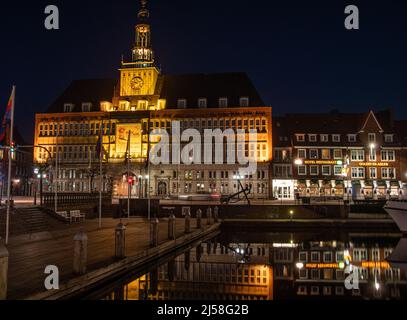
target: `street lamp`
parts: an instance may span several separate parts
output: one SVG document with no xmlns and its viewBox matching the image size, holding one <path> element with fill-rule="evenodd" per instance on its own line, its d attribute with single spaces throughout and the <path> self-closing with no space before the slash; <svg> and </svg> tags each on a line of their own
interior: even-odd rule
<svg viewBox="0 0 407 320">
<path fill-rule="evenodd" d="M 303 165 L 303 160 L 301 159 L 296 159 L 294 163 L 295 163 L 295 165 L 299 166 Z"/>
<path fill-rule="evenodd" d="M 302 269 L 304 268 L 304 264 L 302 262 L 298 262 L 296 265 L 297 269 L 301 270 Z"/>
</svg>

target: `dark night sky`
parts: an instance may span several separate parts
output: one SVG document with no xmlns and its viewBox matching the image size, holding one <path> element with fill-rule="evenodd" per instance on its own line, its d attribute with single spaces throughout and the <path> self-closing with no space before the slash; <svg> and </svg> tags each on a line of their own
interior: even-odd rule
<svg viewBox="0 0 407 320">
<path fill-rule="evenodd" d="M 153 39 L 156 55 L 164 73 L 177 74 L 203 72 L 247 71 L 267 104 L 273 107 L 276 115 L 288 112 L 322 112 L 337 109 L 347 112 L 394 107 L 399 118 L 407 118 L 407 39 L 407 1 L 372 1 L 340 0 L 318 1 L 252 1 L 230 0 L 205 1 L 201 0 L 151 0 L 149 6 L 152 15 Z M 128 54 L 134 40 L 134 27 L 139 6 L 138 0 L 68 1 L 1 1 L 0 9 L 0 107 L 4 109 L 12 84 L 17 84 L 16 122 L 27 139 L 32 137 L 34 112 L 43 112 L 73 79 L 117 77 L 121 54 Z M 59 5 L 62 30 L 48 32 L 44 27 L 44 9 L 47 4 Z M 346 31 L 344 27 L 344 7 L 350 4 L 359 5 L 361 31 Z"/>
</svg>

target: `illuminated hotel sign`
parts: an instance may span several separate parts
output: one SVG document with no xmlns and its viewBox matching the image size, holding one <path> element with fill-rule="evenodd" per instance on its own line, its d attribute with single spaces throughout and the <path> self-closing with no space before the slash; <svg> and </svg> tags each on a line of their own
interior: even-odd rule
<svg viewBox="0 0 407 320">
<path fill-rule="evenodd" d="M 321 160 L 308 160 L 304 161 L 304 164 L 309 165 L 339 165 L 343 164 L 339 161 Z"/>
<path fill-rule="evenodd" d="M 322 263 L 316 264 L 309 263 L 308 265 L 307 263 L 305 267 L 309 269 L 341 269 L 341 268 L 340 264 L 336 263 Z"/>
<path fill-rule="evenodd" d="M 362 262 L 362 267 L 365 268 L 374 269 L 372 268 L 381 269 L 389 269 L 391 268 L 388 262 L 383 261 L 379 262 L 375 262 L 365 261 L 367 262 Z"/>
<path fill-rule="evenodd" d="M 385 162 L 363 162 L 358 164 L 361 167 L 389 167 L 389 163 Z"/>
</svg>

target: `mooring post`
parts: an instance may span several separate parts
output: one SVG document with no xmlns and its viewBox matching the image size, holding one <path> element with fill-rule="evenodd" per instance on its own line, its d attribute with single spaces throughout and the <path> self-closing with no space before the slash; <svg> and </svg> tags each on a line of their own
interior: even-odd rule
<svg viewBox="0 0 407 320">
<path fill-rule="evenodd" d="M 206 213 L 207 217 L 207 223 L 208 225 L 212 225 L 212 209 L 210 208 L 208 208 Z"/>
<path fill-rule="evenodd" d="M 88 238 L 85 232 L 84 232 L 82 228 L 75 236 L 74 239 L 74 251 L 73 270 L 74 274 L 81 275 L 82 275 L 86 274 L 87 266 L 87 254 Z"/>
<path fill-rule="evenodd" d="M 150 247 L 152 247 L 153 248 L 158 246 L 159 225 L 159 220 L 156 218 L 155 218 L 151 220 L 150 227 Z"/>
<path fill-rule="evenodd" d="M 196 215 L 197 229 L 202 229 L 202 210 L 200 209 L 198 209 Z"/>
<path fill-rule="evenodd" d="M 9 254 L 7 249 L 4 245 L 0 245 L 0 300 L 6 300 L 7 296 L 7 286 L 8 272 L 8 268 Z"/>
<path fill-rule="evenodd" d="M 121 221 L 117 226 L 115 230 L 115 257 L 119 259 L 123 259 L 126 257 L 125 248 L 126 242 L 125 238 L 126 228 Z"/>
<path fill-rule="evenodd" d="M 171 240 L 175 240 L 176 238 L 176 218 L 174 214 L 171 214 L 168 221 L 168 239 Z"/>
<path fill-rule="evenodd" d="M 216 206 L 214 209 L 214 222 L 217 223 L 219 222 L 219 207 Z"/>
<path fill-rule="evenodd" d="M 191 232 L 191 214 L 190 210 L 186 210 L 188 211 L 185 214 L 185 233 L 187 234 Z"/>
</svg>

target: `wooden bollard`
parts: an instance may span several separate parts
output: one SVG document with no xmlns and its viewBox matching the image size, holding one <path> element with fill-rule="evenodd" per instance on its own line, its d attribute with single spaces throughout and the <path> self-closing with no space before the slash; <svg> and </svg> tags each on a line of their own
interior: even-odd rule
<svg viewBox="0 0 407 320">
<path fill-rule="evenodd" d="M 168 239 L 171 240 L 175 240 L 176 238 L 176 218 L 174 214 L 171 214 L 168 221 Z"/>
<path fill-rule="evenodd" d="M 214 222 L 217 223 L 219 222 L 219 208 L 216 206 L 214 209 Z"/>
<path fill-rule="evenodd" d="M 2 245 L 0 245 L 0 300 L 5 300 L 7 297 L 7 289 L 8 269 L 9 254 L 6 247 Z"/>
<path fill-rule="evenodd" d="M 125 239 L 126 227 L 120 222 L 117 226 L 115 230 L 115 257 L 119 259 L 123 259 L 126 257 L 125 248 L 125 243 L 126 243 Z"/>
<path fill-rule="evenodd" d="M 74 249 L 73 270 L 74 274 L 81 275 L 82 275 L 86 274 L 87 266 L 87 254 L 88 238 L 85 232 L 84 232 L 82 228 L 75 236 L 74 239 Z"/>
<path fill-rule="evenodd" d="M 207 225 L 212 225 L 212 209 L 210 208 L 208 208 L 206 213 L 207 219 Z"/>
<path fill-rule="evenodd" d="M 200 209 L 198 209 L 196 215 L 197 229 L 202 229 L 202 210 Z"/>
<path fill-rule="evenodd" d="M 191 215 L 190 211 L 188 212 L 186 212 L 185 217 L 185 232 L 186 234 L 191 233 Z"/>
<path fill-rule="evenodd" d="M 159 225 L 159 220 L 156 218 L 150 222 L 150 247 L 152 247 L 153 248 L 158 246 Z"/>
</svg>

